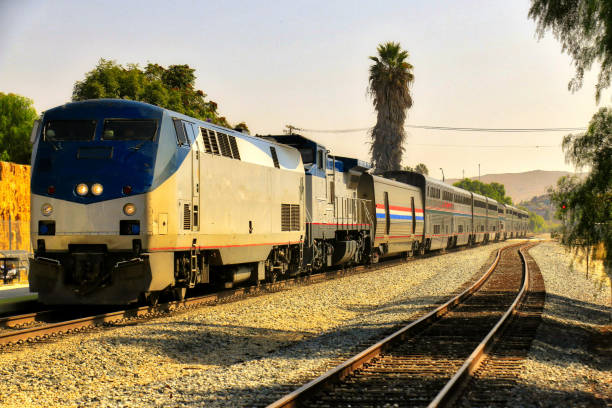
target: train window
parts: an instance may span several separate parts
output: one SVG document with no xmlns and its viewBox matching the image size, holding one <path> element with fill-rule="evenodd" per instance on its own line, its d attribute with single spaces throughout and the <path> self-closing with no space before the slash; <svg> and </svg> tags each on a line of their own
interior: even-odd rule
<svg viewBox="0 0 612 408">
<path fill-rule="evenodd" d="M 274 165 L 276 168 L 280 168 L 279 162 L 276 150 L 274 146 L 270 146 L 271 155 L 274 163 Z"/>
<path fill-rule="evenodd" d="M 146 141 L 150 141 L 154 138 L 157 128 L 157 124 L 155 120 L 110 119 L 106 119 L 104 122 L 104 128 L 102 136 L 102 140 L 116 140 L 127 141 L 131 140 Z"/>
<path fill-rule="evenodd" d="M 185 129 L 181 120 L 176 118 L 173 118 L 174 125 L 176 133 L 177 140 L 177 144 L 180 146 L 189 146 L 188 142 L 187 137 L 185 130 Z"/>
<path fill-rule="evenodd" d="M 433 228 L 433 234 L 440 234 L 441 230 L 441 225 L 434 225 Z"/>
<path fill-rule="evenodd" d="M 324 167 L 324 159 L 323 152 L 322 150 L 318 150 L 318 154 L 317 163 L 319 169 L 323 169 Z"/>
<path fill-rule="evenodd" d="M 183 125 L 188 139 L 189 144 L 193 143 L 196 137 L 196 135 L 192 123 L 186 122 L 183 121 Z"/>
<path fill-rule="evenodd" d="M 95 120 L 50 120 L 45 124 L 44 131 L 44 140 L 49 141 L 88 141 L 93 140 L 95 134 L 96 122 Z"/>
</svg>

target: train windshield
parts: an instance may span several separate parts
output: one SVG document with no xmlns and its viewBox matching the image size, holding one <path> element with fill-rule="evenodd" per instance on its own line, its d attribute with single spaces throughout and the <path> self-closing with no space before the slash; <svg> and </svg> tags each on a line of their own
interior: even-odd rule
<svg viewBox="0 0 612 408">
<path fill-rule="evenodd" d="M 305 165 L 314 163 L 315 160 L 314 155 L 314 150 L 313 148 L 303 147 L 298 147 L 299 152 L 300 151 L 302 158 L 303 164 Z"/>
<path fill-rule="evenodd" d="M 132 120 L 134 119 L 106 119 L 104 122 L 104 127 L 102 139 L 105 140 L 116 140 L 127 141 L 131 140 L 146 141 L 150 141 L 154 138 L 157 128 L 157 121 L 152 119 Z"/>
<path fill-rule="evenodd" d="M 92 140 L 95 134 L 96 122 L 95 120 L 51 120 L 46 123 L 44 130 L 44 136 L 46 141 L 88 141 Z"/>
</svg>

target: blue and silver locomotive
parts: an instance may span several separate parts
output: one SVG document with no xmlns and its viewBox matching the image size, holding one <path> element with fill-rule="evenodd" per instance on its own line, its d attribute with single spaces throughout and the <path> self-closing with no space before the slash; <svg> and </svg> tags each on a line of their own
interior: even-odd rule
<svg viewBox="0 0 612 408">
<path fill-rule="evenodd" d="M 31 230 L 34 255 L 30 262 L 30 290 L 39 294 L 39 301 L 48 304 L 125 304 L 141 300 L 154 303 L 162 293 L 184 298 L 186 290 L 197 285 L 219 285 L 228 287 L 245 282 L 253 283 L 336 266 L 374 262 L 385 256 L 416 253 L 508 237 L 522 236 L 526 232 L 524 212 L 414 173 L 400 172 L 379 176 L 370 174 L 370 165 L 357 159 L 331 155 L 324 146 L 299 135 L 267 136 L 254 137 L 145 103 L 124 100 L 102 99 L 71 103 L 48 110 L 34 128 L 31 185 Z"/>
</svg>

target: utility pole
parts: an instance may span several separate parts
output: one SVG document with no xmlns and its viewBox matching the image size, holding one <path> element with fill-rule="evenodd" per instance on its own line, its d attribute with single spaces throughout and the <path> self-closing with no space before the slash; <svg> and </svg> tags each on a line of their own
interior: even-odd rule
<svg viewBox="0 0 612 408">
<path fill-rule="evenodd" d="M 465 172 L 463 168 L 462 171 L 462 179 L 465 179 Z"/>
<path fill-rule="evenodd" d="M 444 174 L 443 168 L 440 168 L 440 171 L 441 169 L 443 180 L 442 178 L 443 183 L 445 179 Z"/>
<path fill-rule="evenodd" d="M 481 179 L 480 174 L 480 162 L 478 165 L 478 175 L 479 183 Z"/>
<path fill-rule="evenodd" d="M 297 129 L 297 127 L 290 125 L 286 125 L 287 130 L 285 130 L 285 133 L 289 135 L 293 134 L 293 130 Z"/>
</svg>

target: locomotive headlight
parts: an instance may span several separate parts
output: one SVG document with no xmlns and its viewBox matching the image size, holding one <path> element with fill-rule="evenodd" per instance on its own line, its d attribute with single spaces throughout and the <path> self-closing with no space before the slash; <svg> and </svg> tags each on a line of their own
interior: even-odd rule
<svg viewBox="0 0 612 408">
<path fill-rule="evenodd" d="M 97 183 L 96 183 L 92 185 L 91 190 L 91 191 L 93 195 L 97 196 L 101 195 L 103 191 L 103 187 L 101 184 Z"/>
<path fill-rule="evenodd" d="M 128 216 L 131 216 L 135 214 L 136 210 L 136 209 L 135 205 L 131 203 L 128 203 L 124 205 L 123 210 L 124 214 Z"/>
<path fill-rule="evenodd" d="M 46 203 L 42 205 L 41 210 L 42 215 L 47 216 L 51 215 L 53 211 L 53 208 L 51 204 L 47 203 Z"/>
<path fill-rule="evenodd" d="M 77 185 L 75 190 L 78 195 L 83 196 L 87 195 L 89 189 L 86 183 L 81 183 Z"/>
</svg>

